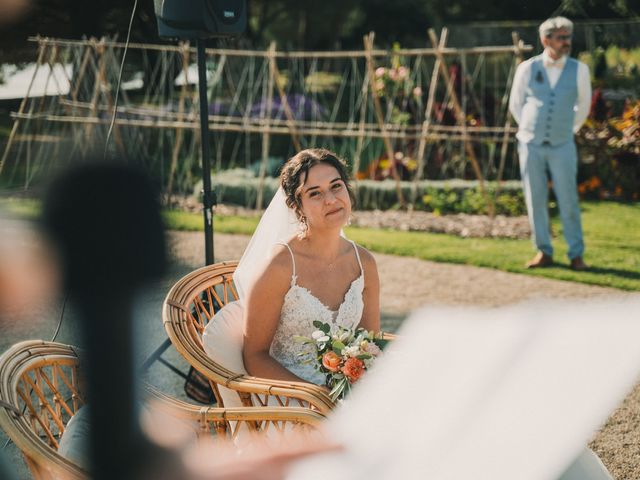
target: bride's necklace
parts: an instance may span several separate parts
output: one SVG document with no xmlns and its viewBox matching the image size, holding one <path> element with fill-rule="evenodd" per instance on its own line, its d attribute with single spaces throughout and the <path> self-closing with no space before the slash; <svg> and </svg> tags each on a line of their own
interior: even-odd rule
<svg viewBox="0 0 640 480">
<path fill-rule="evenodd" d="M 339 264 L 341 262 L 339 262 L 341 255 L 339 252 L 331 261 L 326 260 L 322 260 L 323 266 L 328 270 L 332 270 L 336 268 Z"/>
</svg>

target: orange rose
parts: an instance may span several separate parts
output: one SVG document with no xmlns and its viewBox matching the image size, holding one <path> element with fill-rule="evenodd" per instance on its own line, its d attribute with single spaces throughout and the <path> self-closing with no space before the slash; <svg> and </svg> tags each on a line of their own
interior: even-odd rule
<svg viewBox="0 0 640 480">
<path fill-rule="evenodd" d="M 361 377 L 365 370 L 364 364 L 361 360 L 354 357 L 350 357 L 345 363 L 342 369 L 342 373 L 347 377 L 350 383 L 354 383 Z"/>
<path fill-rule="evenodd" d="M 322 363 L 325 368 L 333 372 L 338 372 L 341 361 L 341 357 L 332 351 L 328 351 L 323 355 L 322 359 Z"/>
</svg>

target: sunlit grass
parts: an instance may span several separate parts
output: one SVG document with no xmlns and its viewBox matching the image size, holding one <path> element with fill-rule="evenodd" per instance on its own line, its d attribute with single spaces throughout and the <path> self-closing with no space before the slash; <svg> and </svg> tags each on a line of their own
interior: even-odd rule
<svg viewBox="0 0 640 480">
<path fill-rule="evenodd" d="M 608 202 L 584 202 L 582 206 L 586 249 L 585 258 L 591 267 L 589 272 L 575 272 L 568 268 L 565 245 L 559 219 L 553 219 L 553 229 L 556 235 L 554 241 L 556 266 L 544 269 L 526 270 L 523 265 L 535 252 L 529 240 L 488 239 L 484 238 L 463 238 L 451 235 L 419 232 L 402 232 L 390 230 L 355 228 L 348 228 L 346 233 L 349 237 L 372 251 L 412 257 L 439 262 L 463 264 L 492 268 L 505 271 L 611 287 L 627 290 L 640 290 L 640 204 L 631 205 Z M 218 232 L 251 234 L 258 222 L 258 218 L 234 217 L 215 217 L 214 227 Z M 202 230 L 203 219 L 200 215 L 174 211 L 166 214 L 167 226 L 171 229 Z"/>
<path fill-rule="evenodd" d="M 505 271 L 611 287 L 620 289 L 640 291 L 640 204 L 621 204 L 610 202 L 584 202 L 582 206 L 586 248 L 585 259 L 592 268 L 587 272 L 575 272 L 569 269 L 566 257 L 566 248 L 559 219 L 553 219 L 554 242 L 556 266 L 544 269 L 526 270 L 523 265 L 535 252 L 529 240 L 486 239 L 466 239 L 451 235 L 419 232 L 404 232 L 378 229 L 348 228 L 346 235 L 372 251 L 448 263 L 464 264 L 492 268 Z M 214 216 L 214 228 L 216 232 L 249 235 L 256 229 L 259 217 Z M 203 231 L 203 219 L 201 214 L 166 209 L 163 214 L 167 229 L 174 230 Z M 3 208 L 16 215 L 27 218 L 36 218 L 39 210 L 37 202 L 29 200 L 4 200 L 0 204 Z"/>
</svg>

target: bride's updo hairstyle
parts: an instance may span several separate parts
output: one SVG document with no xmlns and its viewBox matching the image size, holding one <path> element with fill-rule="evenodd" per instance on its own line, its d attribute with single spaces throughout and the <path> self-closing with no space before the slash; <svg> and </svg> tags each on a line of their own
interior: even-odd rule
<svg viewBox="0 0 640 480">
<path fill-rule="evenodd" d="M 287 161 L 282 168 L 280 176 L 281 185 L 285 195 L 287 206 L 293 210 L 299 220 L 302 220 L 302 209 L 301 194 L 304 183 L 311 168 L 319 164 L 326 164 L 335 168 L 346 186 L 352 205 L 355 205 L 355 197 L 349 180 L 345 161 L 341 159 L 334 153 L 326 149 L 321 149 L 307 149 L 301 151 Z"/>
</svg>

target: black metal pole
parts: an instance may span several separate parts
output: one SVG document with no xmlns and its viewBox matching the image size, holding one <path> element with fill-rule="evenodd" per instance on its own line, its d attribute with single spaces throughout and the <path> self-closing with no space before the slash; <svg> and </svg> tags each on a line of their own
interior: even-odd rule
<svg viewBox="0 0 640 480">
<path fill-rule="evenodd" d="M 203 203 L 205 244 L 205 265 L 210 265 L 214 263 L 213 224 L 213 208 L 216 204 L 215 193 L 212 192 L 211 183 L 210 150 L 208 120 L 208 102 L 206 74 L 206 63 L 205 40 L 198 38 L 196 41 L 197 50 L 198 82 L 200 115 L 201 149 L 202 153 Z M 164 343 L 157 348 L 145 361 L 143 365 L 143 371 L 147 371 L 150 366 L 155 363 L 171 344 L 170 340 L 166 339 Z"/>
<path fill-rule="evenodd" d="M 211 175 L 209 142 L 207 84 L 206 73 L 206 60 L 205 43 L 204 39 L 197 38 L 196 42 L 197 48 L 197 59 L 199 82 L 200 126 L 202 154 L 203 200 L 204 225 L 205 243 L 205 264 L 210 265 L 214 263 L 213 226 L 213 208 L 216 203 L 214 194 L 211 189 Z"/>
</svg>

